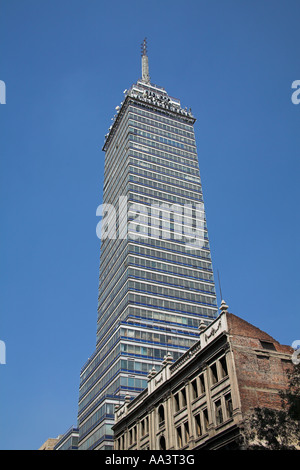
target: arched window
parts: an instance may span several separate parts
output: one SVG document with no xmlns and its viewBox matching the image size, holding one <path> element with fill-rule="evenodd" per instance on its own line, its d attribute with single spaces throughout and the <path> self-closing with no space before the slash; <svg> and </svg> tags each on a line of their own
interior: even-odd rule
<svg viewBox="0 0 300 470">
<path fill-rule="evenodd" d="M 158 409 L 158 415 L 159 423 L 160 423 L 164 422 L 165 418 L 164 413 L 164 406 L 162 405 L 160 405 Z"/>
</svg>

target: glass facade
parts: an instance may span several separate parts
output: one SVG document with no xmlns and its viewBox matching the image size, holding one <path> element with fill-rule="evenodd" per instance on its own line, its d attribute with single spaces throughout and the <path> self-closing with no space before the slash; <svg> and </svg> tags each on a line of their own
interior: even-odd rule
<svg viewBox="0 0 300 470">
<path fill-rule="evenodd" d="M 127 395 L 134 397 L 147 387 L 147 377 L 151 368 L 160 369 L 165 356 L 170 353 L 175 361 L 198 339 L 200 321 L 210 322 L 218 315 L 213 272 L 203 202 L 202 191 L 193 125 L 195 120 L 190 111 L 182 108 L 179 101 L 168 96 L 165 90 L 141 79 L 127 91 L 105 139 L 105 169 L 102 207 L 100 272 L 96 350 L 81 370 L 80 381 L 78 420 L 79 432 L 79 450 L 112 449 L 113 444 L 111 427 L 114 422 L 114 405 L 122 403 Z"/>
<path fill-rule="evenodd" d="M 63 435 L 62 435 L 57 443 L 54 447 L 54 450 L 60 450 L 58 451 L 65 450 L 69 450 L 67 451 L 74 450 L 78 450 L 78 429 L 74 427 L 72 427 Z"/>
</svg>

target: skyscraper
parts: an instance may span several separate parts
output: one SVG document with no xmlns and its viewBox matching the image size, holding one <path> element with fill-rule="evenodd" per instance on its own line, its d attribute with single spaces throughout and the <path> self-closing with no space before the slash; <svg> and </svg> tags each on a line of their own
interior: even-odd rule
<svg viewBox="0 0 300 470">
<path fill-rule="evenodd" d="M 101 238 L 100 272 L 96 350 L 81 370 L 80 379 L 78 421 L 79 431 L 79 450 L 113 448 L 111 427 L 113 423 L 114 405 L 124 401 L 126 395 L 134 397 L 147 386 L 147 377 L 151 368 L 159 369 L 165 356 L 169 354 L 176 360 L 197 340 L 200 322 L 207 324 L 217 316 L 217 306 L 211 258 L 207 231 L 197 153 L 193 126 L 196 121 L 190 110 L 182 109 L 179 99 L 171 98 L 164 89 L 150 82 L 146 43 L 145 39 L 142 45 L 142 77 L 128 90 L 124 90 L 124 100 L 118 107 L 104 144 L 105 158 L 103 202 L 97 213 L 103 217 L 98 233 Z"/>
</svg>

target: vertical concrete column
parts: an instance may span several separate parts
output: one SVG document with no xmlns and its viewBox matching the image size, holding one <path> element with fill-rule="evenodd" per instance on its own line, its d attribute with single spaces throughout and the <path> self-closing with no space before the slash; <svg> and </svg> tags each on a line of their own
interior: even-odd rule
<svg viewBox="0 0 300 470">
<path fill-rule="evenodd" d="M 129 437 L 128 428 L 127 426 L 124 432 L 124 449 L 128 449 L 129 445 Z"/>
<path fill-rule="evenodd" d="M 188 414 L 189 418 L 190 434 L 190 448 L 194 447 L 195 440 L 197 436 L 196 431 L 196 425 L 192 410 L 193 392 L 191 383 L 190 381 L 187 387 L 188 389 Z M 200 388 L 199 377 L 196 378 L 197 388 L 197 395 L 199 395 Z"/>
<path fill-rule="evenodd" d="M 136 425 L 136 449 L 139 450 L 140 448 L 140 444 L 141 428 L 141 424 L 140 420 L 137 420 Z"/>
<path fill-rule="evenodd" d="M 230 342 L 230 338 L 228 338 L 228 347 L 226 351 L 226 356 L 228 371 L 229 378 L 231 386 L 231 393 L 233 412 L 233 417 L 238 416 L 242 417 L 241 402 L 238 383 L 236 370 L 236 366 L 234 358 L 234 353 L 232 349 L 232 346 Z"/>
<path fill-rule="evenodd" d="M 166 446 L 167 450 L 175 449 L 176 447 L 175 435 L 174 416 L 174 411 L 173 396 L 170 391 L 166 400 Z"/>
<path fill-rule="evenodd" d="M 188 443 L 190 447 L 190 442 L 192 438 L 192 441 L 194 437 L 193 426 L 192 412 L 191 403 L 191 388 L 190 384 L 188 380 L 186 380 L 185 383 L 186 398 L 187 404 L 187 412 L 189 431 L 189 439 Z"/>
<path fill-rule="evenodd" d="M 208 422 L 209 420 L 208 429 L 208 434 L 214 427 L 214 422 L 213 420 L 214 416 L 213 411 L 213 406 L 211 398 L 211 393 L 210 389 L 212 384 L 210 367 L 205 363 L 203 367 L 203 371 L 204 377 L 206 396 L 207 400 Z"/>
<path fill-rule="evenodd" d="M 155 411 L 156 411 L 154 407 L 151 407 L 149 410 L 149 445 L 151 450 L 156 450 L 156 434 L 157 424 L 156 420 Z"/>
</svg>

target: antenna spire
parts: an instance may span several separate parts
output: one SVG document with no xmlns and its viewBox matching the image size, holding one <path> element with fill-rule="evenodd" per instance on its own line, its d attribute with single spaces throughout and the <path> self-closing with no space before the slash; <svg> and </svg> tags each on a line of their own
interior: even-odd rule
<svg viewBox="0 0 300 470">
<path fill-rule="evenodd" d="M 141 45 L 142 65 L 142 81 L 148 84 L 150 84 L 149 67 L 147 51 L 147 38 L 144 38 L 143 42 Z"/>
<path fill-rule="evenodd" d="M 218 278 L 219 284 L 220 294 L 221 300 L 220 298 L 221 302 L 223 300 L 222 293 L 221 285 L 219 273 L 219 269 L 218 271 Z"/>
<path fill-rule="evenodd" d="M 143 43 L 141 45 L 141 50 L 142 56 L 145 55 L 147 55 L 147 38 L 144 38 Z"/>
</svg>

